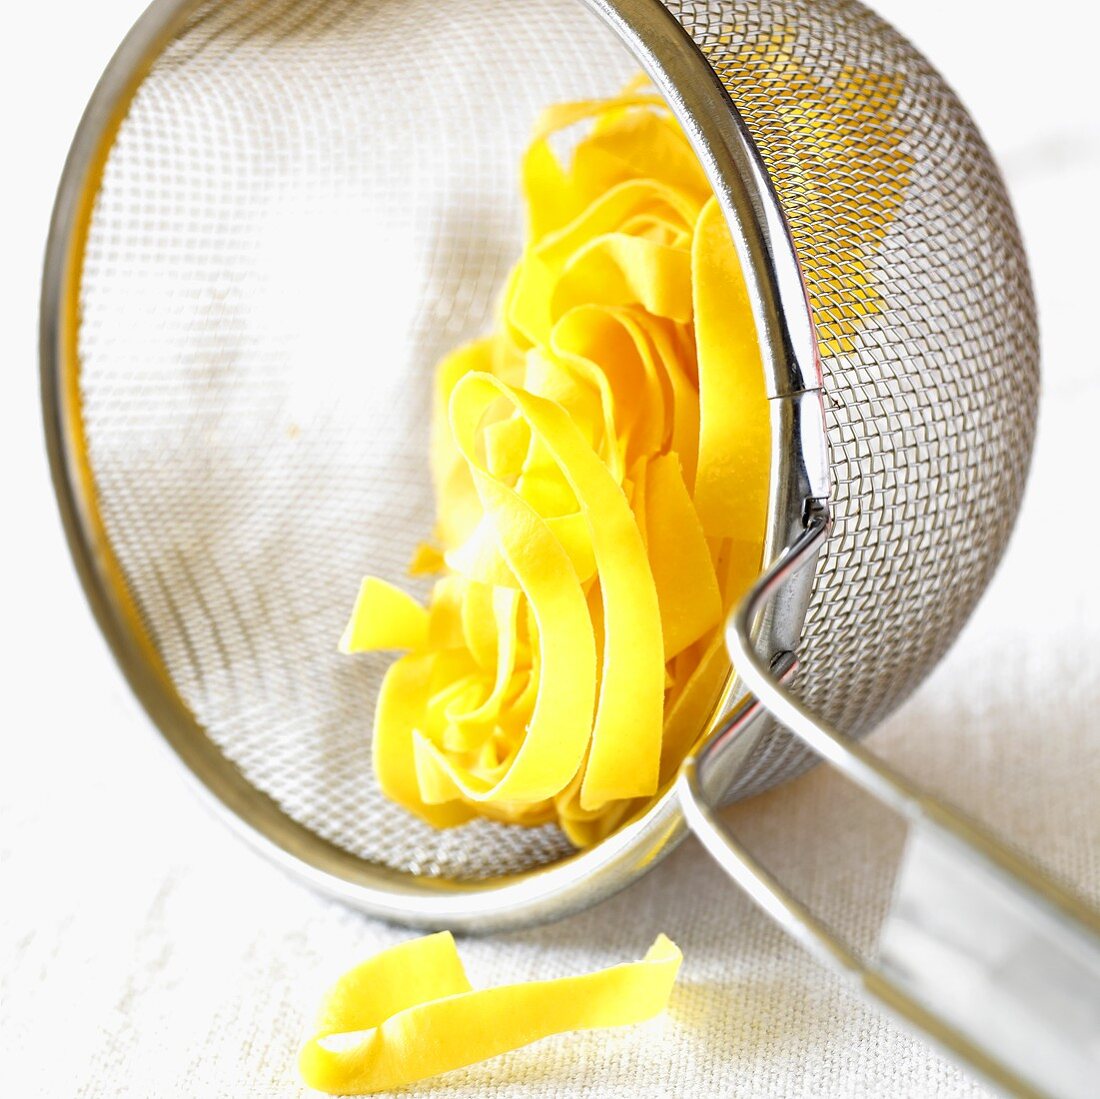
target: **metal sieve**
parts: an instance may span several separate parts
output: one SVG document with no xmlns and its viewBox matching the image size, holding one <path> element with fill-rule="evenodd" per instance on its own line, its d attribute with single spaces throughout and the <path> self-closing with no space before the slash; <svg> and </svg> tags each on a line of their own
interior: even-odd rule
<svg viewBox="0 0 1100 1099">
<path fill-rule="evenodd" d="M 1032 443 L 1038 379 L 1034 310 L 1024 256 L 1000 176 L 971 120 L 934 69 L 892 28 L 851 0 L 461 0 L 156 0 L 124 41 L 93 95 L 64 170 L 48 244 L 42 304 L 42 397 L 55 483 L 74 556 L 96 616 L 130 683 L 172 747 L 237 832 L 299 876 L 373 914 L 412 924 L 487 931 L 559 916 L 602 898 L 640 875 L 692 828 L 757 901 L 824 958 L 857 975 L 866 990 L 1006 1088 L 1072 1095 L 1097 1077 L 1100 953 L 1082 924 L 1096 919 L 958 816 L 893 775 L 853 741 L 903 701 L 954 639 L 997 563 L 1015 517 Z M 716 701 L 708 735 L 672 790 L 595 849 L 575 853 L 553 827 L 523 830 L 485 822 L 437 833 L 381 798 L 369 773 L 369 722 L 384 659 L 349 662 L 334 647 L 363 573 L 402 580 L 410 550 L 432 526 L 426 457 L 430 373 L 441 354 L 488 328 L 496 295 L 521 243 L 516 168 L 532 119 L 548 102 L 608 95 L 642 66 L 687 131 L 721 201 L 746 272 L 772 401 L 773 445 L 766 576 L 730 624 L 737 678 Z M 821 754 L 914 822 L 876 961 L 858 959 L 721 830 L 713 806 L 760 791 L 802 770 Z"/>
</svg>

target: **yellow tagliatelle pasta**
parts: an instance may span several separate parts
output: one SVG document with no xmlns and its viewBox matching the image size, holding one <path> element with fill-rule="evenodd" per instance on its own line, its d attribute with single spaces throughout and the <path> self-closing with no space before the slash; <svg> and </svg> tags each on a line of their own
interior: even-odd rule
<svg viewBox="0 0 1100 1099">
<path fill-rule="evenodd" d="M 529 238 L 504 291 L 496 331 L 450 354 L 436 371 L 430 462 L 438 509 L 433 545 L 419 548 L 409 572 L 437 577 L 427 608 L 379 579 L 365 580 L 341 645 L 348 653 L 380 648 L 404 651 L 385 676 L 375 716 L 373 751 L 377 779 L 387 795 L 436 827 L 449 827 L 479 816 L 528 825 L 557 821 L 579 847 L 599 841 L 670 781 L 680 760 L 703 729 L 730 671 L 720 639 L 723 617 L 758 572 L 763 544 L 769 469 L 769 422 L 762 364 L 741 270 L 725 221 L 684 135 L 661 102 L 636 81 L 616 99 L 558 105 L 543 114 L 521 168 Z M 554 134 L 574 126 L 586 128 L 567 161 L 554 153 Z"/>
<path fill-rule="evenodd" d="M 513 1050 L 550 1035 L 573 1030 L 621 1026 L 650 1019 L 665 1008 L 682 958 L 679 949 L 664 935 L 659 936 L 642 961 L 620 965 L 584 975 L 476 990 L 470 986 L 450 932 L 441 932 L 394 946 L 345 974 L 326 995 L 315 1032 L 302 1049 L 299 1063 L 303 1078 L 310 1087 L 332 1094 L 359 1095 L 389 1090 Z"/>
</svg>

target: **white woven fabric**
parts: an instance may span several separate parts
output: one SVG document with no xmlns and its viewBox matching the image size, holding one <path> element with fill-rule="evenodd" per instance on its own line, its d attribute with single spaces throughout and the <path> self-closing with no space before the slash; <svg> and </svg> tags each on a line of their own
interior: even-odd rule
<svg viewBox="0 0 1100 1099">
<path fill-rule="evenodd" d="M 35 269 L 61 153 L 96 68 L 139 5 L 118 0 L 78 14 L 52 69 L 42 65 L 60 4 L 38 6 L 33 43 L 0 100 L 9 103 L 22 78 L 50 91 L 37 115 L 17 120 L 16 142 L 26 141 L 28 170 L 2 182 L 6 252 L 0 299 L 15 306 L 18 325 L 4 324 L 3 349 L 16 389 L 0 442 L 14 519 L 3 545 L 4 760 L 0 768 L 0 990 L 0 1090 L 9 1095 L 92 1099 L 299 1096 L 295 1052 L 327 979 L 408 933 L 365 919 L 290 882 L 244 849 L 193 797 L 114 670 L 80 598 L 53 514 L 38 431 L 32 370 Z M 1094 351 L 1096 220 L 1081 217 L 1100 188 L 1100 137 L 1088 106 L 1098 95 L 1086 34 L 1059 39 L 1060 50 L 1030 58 L 1023 21 L 1007 17 L 995 28 L 944 0 L 918 6 L 894 0 L 884 7 L 954 78 L 1004 159 L 1032 254 L 1045 331 L 1045 398 L 1033 479 L 1010 555 L 970 628 L 939 671 L 870 744 L 898 766 L 1010 837 L 1094 900 L 1100 899 L 1100 660 L 1100 595 L 1089 552 L 1100 527 L 1091 487 L 1100 385 Z M 556 1038 L 439 1080 L 432 1094 L 515 1096 L 978 1096 L 985 1090 L 847 992 L 754 910 L 691 843 L 642 882 L 591 912 L 547 928 L 460 944 L 475 984 L 568 974 L 638 957 L 662 929 L 682 946 L 686 961 L 667 1017 L 630 1030 Z M 884 906 L 902 835 L 894 822 L 834 775 L 822 771 L 730 813 L 737 828 L 838 927 L 866 946 Z M 1072 11 L 1072 0 L 1050 0 L 1047 19 Z M 1064 561 L 1067 549 L 1086 546 L 1084 567 Z M 1026 89 L 1009 74 L 1030 65 Z"/>
</svg>

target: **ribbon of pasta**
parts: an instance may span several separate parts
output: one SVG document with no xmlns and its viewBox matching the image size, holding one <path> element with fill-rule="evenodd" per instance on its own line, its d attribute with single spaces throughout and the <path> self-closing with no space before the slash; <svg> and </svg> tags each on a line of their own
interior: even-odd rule
<svg viewBox="0 0 1100 1099">
<path fill-rule="evenodd" d="M 348 654 L 379 649 L 413 649 L 422 647 L 427 641 L 429 633 L 429 614 L 411 596 L 376 578 L 368 577 L 363 580 L 355 607 L 339 646 L 341 651 Z"/>
<path fill-rule="evenodd" d="M 541 679 L 534 710 L 517 751 L 497 778 L 483 776 L 455 759 L 423 730 L 413 731 L 414 751 L 422 783 L 432 775 L 436 799 L 443 797 L 449 780 L 453 796 L 476 802 L 509 801 L 529 803 L 549 798 L 567 783 L 580 766 L 589 737 L 596 690 L 596 662 L 595 643 L 583 591 L 566 554 L 542 518 L 511 489 L 494 480 L 473 459 L 472 440 L 456 432 L 460 447 L 467 455 L 486 514 L 494 524 L 501 556 L 530 603 L 537 625 L 542 656 Z M 483 377 L 469 374 L 456 388 L 451 407 L 469 379 Z"/>
<path fill-rule="evenodd" d="M 428 692 L 436 662 L 431 656 L 409 655 L 392 664 L 384 678 L 376 708 L 372 752 L 375 774 L 383 793 L 434 826 L 440 828 L 452 827 L 471 819 L 474 813 L 470 807 L 456 800 L 434 805 L 426 803 L 421 794 L 413 747 L 413 732 L 423 720 Z"/>
<path fill-rule="evenodd" d="M 599 580 L 603 614 L 604 645 L 598 705 L 591 728 L 591 745 L 580 798 L 585 808 L 596 808 L 613 799 L 651 794 L 655 791 L 660 754 L 663 683 L 663 656 L 660 610 L 645 550 L 628 502 L 604 465 L 560 406 L 506 384 L 489 374 L 466 374 L 452 392 L 451 423 L 457 445 L 469 463 L 488 511 L 499 488 L 485 472 L 476 453 L 476 429 L 490 406 L 502 397 L 529 423 L 531 431 L 557 463 L 575 496 L 589 529 Z M 547 676 L 550 657 L 548 640 L 540 628 L 544 654 L 543 676 Z M 545 609 L 527 590 L 537 621 Z M 571 665 L 573 656 L 568 649 L 557 655 Z"/>
<path fill-rule="evenodd" d="M 474 990 L 467 977 L 450 932 L 442 932 L 406 942 L 384 951 L 341 977 L 326 995 L 314 1035 L 303 1045 L 298 1064 L 306 1085 L 329 1094 L 350 1095 L 372 1094 L 409 1084 L 525 1046 L 544 1037 L 568 1031 L 622 1026 L 650 1019 L 665 1009 L 683 955 L 665 935 L 660 935 L 642 960 L 582 975 Z"/>
<path fill-rule="evenodd" d="M 725 220 L 716 199 L 711 199 L 701 213 L 693 241 L 691 283 L 695 300 L 695 329 L 698 351 L 700 402 L 699 458 L 694 502 L 705 532 L 711 537 L 736 537 L 763 545 L 767 504 L 770 430 L 764 376 L 746 284 Z"/>
</svg>

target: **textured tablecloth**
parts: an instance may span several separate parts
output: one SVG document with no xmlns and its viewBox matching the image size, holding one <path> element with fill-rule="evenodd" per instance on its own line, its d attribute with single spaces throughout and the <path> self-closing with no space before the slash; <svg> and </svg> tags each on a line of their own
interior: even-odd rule
<svg viewBox="0 0 1100 1099">
<path fill-rule="evenodd" d="M 134 0 L 80 6 L 58 1 L 26 9 L 23 36 L 8 37 L 0 100 L 17 155 L 2 176 L 1 331 L 5 365 L 3 597 L 3 757 L 0 763 L 0 1093 L 21 1097 L 288 1097 L 304 1094 L 295 1071 L 296 1048 L 328 978 L 409 933 L 370 921 L 295 884 L 245 850 L 196 800 L 114 669 L 79 594 L 55 518 L 39 435 L 34 373 L 34 312 L 38 264 L 53 187 L 70 133 L 98 68 L 139 7 Z M 1033 260 L 1045 330 L 1045 395 L 1033 477 L 1010 554 L 972 624 L 932 679 L 870 742 L 886 758 L 998 829 L 1094 900 L 1100 898 L 1100 591 L 1093 563 L 1098 507 L 1093 485 L 1100 385 L 1095 337 L 1100 169 L 1097 84 L 1088 28 L 1065 28 L 1076 0 L 1049 0 L 1041 29 L 1022 4 L 999 5 L 997 26 L 987 5 L 890 1 L 885 11 L 929 51 L 968 100 L 1005 165 Z M 543 929 L 460 944 L 475 984 L 569 974 L 638 957 L 661 929 L 683 946 L 685 961 L 668 1016 L 634 1029 L 553 1039 L 439 1080 L 432 1094 L 522 1096 L 974 1096 L 985 1090 L 857 999 L 776 930 L 718 873 L 693 841 L 642 882 L 589 913 Z M 731 812 L 738 829 L 838 927 L 866 946 L 882 912 L 902 835 L 893 821 L 833 774 L 821 771 Z"/>
</svg>

